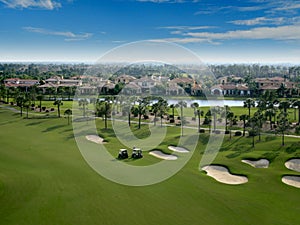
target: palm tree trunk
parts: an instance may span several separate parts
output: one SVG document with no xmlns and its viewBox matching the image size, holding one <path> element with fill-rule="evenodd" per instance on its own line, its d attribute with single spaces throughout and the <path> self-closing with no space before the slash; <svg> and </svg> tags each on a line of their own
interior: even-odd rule
<svg viewBox="0 0 300 225">
<path fill-rule="evenodd" d="M 198 113 L 198 131 L 200 134 L 200 124 L 201 126 L 200 121 L 200 113 Z"/>
<path fill-rule="evenodd" d="M 139 112 L 139 116 L 138 129 L 142 128 L 141 127 L 141 114 Z"/>
<path fill-rule="evenodd" d="M 282 146 L 284 146 L 285 145 L 284 140 L 284 132 L 282 132 Z"/>
<path fill-rule="evenodd" d="M 243 120 L 243 136 L 245 136 L 245 134 L 246 122 L 247 121 Z"/>
<path fill-rule="evenodd" d="M 128 116 L 128 125 L 131 126 L 131 120 L 130 113 L 130 109 L 129 107 Z"/>
<path fill-rule="evenodd" d="M 154 126 L 156 126 L 156 113 L 154 113 Z"/>
</svg>

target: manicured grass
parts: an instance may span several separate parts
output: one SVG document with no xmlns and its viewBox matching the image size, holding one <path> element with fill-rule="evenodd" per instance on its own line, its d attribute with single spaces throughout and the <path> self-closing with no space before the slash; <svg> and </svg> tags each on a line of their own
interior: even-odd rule
<svg viewBox="0 0 300 225">
<path fill-rule="evenodd" d="M 212 224 L 217 225 L 226 224 L 279 224 L 300 224 L 299 210 L 300 190 L 286 185 L 281 182 L 282 175 L 289 174 L 298 174 L 285 168 L 284 163 L 287 159 L 300 156 L 300 151 L 298 147 L 288 148 L 293 144 L 299 143 L 300 139 L 287 138 L 285 147 L 281 146 L 279 137 L 275 138 L 263 136 L 262 141 L 251 148 L 251 139 L 244 137 L 234 137 L 229 141 L 227 135 L 221 151 L 213 163 L 225 165 L 234 173 L 247 175 L 250 181 L 246 184 L 234 186 L 222 184 L 207 176 L 198 169 L 207 138 L 206 134 L 201 135 L 196 151 L 187 165 L 174 176 L 164 182 L 149 186 L 141 187 L 130 187 L 114 183 L 105 179 L 90 168 L 84 160 L 78 149 L 73 136 L 72 125 L 68 125 L 65 118 L 23 119 L 17 114 L 6 109 L 0 109 L 0 224 L 33 224 L 61 224 L 112 224 L 145 225 L 158 224 Z M 97 129 L 100 135 L 107 141 L 106 147 L 115 156 L 118 150 L 122 145 L 114 136 L 110 123 L 108 130 L 103 129 L 104 123 L 100 118 L 97 122 Z M 270 169 L 256 169 L 240 162 L 244 158 L 263 158 L 271 160 Z M 179 132 L 178 126 L 168 129 L 168 135 L 159 147 L 167 152 L 166 146 L 177 143 Z M 140 160 L 126 162 L 137 165 L 149 165 L 160 161 L 144 152 L 145 157 Z M 132 130 L 142 137 L 144 133 L 133 126 Z M 146 131 L 148 126 L 142 126 Z M 85 122 L 79 122 L 84 126 Z"/>
</svg>

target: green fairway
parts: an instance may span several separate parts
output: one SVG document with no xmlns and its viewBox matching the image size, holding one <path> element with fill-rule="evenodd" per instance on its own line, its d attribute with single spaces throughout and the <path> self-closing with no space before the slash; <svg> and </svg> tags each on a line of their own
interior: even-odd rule
<svg viewBox="0 0 300 225">
<path fill-rule="evenodd" d="M 282 148 L 280 137 L 268 136 L 262 136 L 262 140 L 252 148 L 250 138 L 244 137 L 233 137 L 231 141 L 227 135 L 225 141 L 213 164 L 226 165 L 232 173 L 245 175 L 250 179 L 248 183 L 236 186 L 219 183 L 198 169 L 208 134 L 201 134 L 198 145 L 190 161 L 175 175 L 166 181 L 153 185 L 141 187 L 133 187 L 117 184 L 107 180 L 90 168 L 80 153 L 74 138 L 72 125 L 67 125 L 67 118 L 44 118 L 26 119 L 20 118 L 19 114 L 8 109 L 0 108 L 0 224 L 7 225 L 47 225 L 91 224 L 112 225 L 122 224 L 131 225 L 156 225 L 160 224 L 185 225 L 225 225 L 232 224 L 236 225 L 253 224 L 287 225 L 300 224 L 300 189 L 283 184 L 280 179 L 284 175 L 300 175 L 299 173 L 289 170 L 284 165 L 285 161 L 291 158 L 300 158 L 300 139 L 294 138 L 286 138 L 286 145 Z M 108 130 L 103 129 L 104 121 L 97 119 L 97 128 L 100 135 L 108 142 L 106 146 L 112 155 L 117 156 L 118 149 L 124 147 L 115 137 L 110 122 Z M 166 149 L 169 144 L 176 144 L 180 131 L 178 127 L 169 127 L 167 136 L 158 148 L 168 153 L 172 153 Z M 241 162 L 244 158 L 266 158 L 270 160 L 270 167 L 266 169 L 254 168 Z M 145 157 L 139 160 L 126 162 L 138 166 L 156 163 L 160 161 L 144 152 Z M 131 129 L 140 137 L 145 138 L 149 133 L 145 124 L 140 131 L 135 126 Z M 71 104 L 66 104 L 62 109 L 71 108 Z"/>
</svg>

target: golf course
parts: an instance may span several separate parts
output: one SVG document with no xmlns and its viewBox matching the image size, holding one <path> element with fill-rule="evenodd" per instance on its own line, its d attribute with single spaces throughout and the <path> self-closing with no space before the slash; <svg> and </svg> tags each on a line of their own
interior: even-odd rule
<svg viewBox="0 0 300 225">
<path fill-rule="evenodd" d="M 283 176 L 300 176 L 299 172 L 287 168 L 285 164 L 289 159 L 300 159 L 300 139 L 286 136 L 284 146 L 281 145 L 281 137 L 273 134 L 263 134 L 260 141 L 252 147 L 252 139 L 246 136 L 233 136 L 229 141 L 229 136 L 225 135 L 223 144 L 212 164 L 216 166 L 223 166 L 233 175 L 247 177 L 247 182 L 234 185 L 226 184 L 218 181 L 199 168 L 199 163 L 203 155 L 208 138 L 208 132 L 199 135 L 199 141 L 191 158 L 188 162 L 180 171 L 170 178 L 162 182 L 148 186 L 134 187 L 115 183 L 106 179 L 94 171 L 87 163 L 81 154 L 75 141 L 72 124 L 68 124 L 67 117 L 31 116 L 27 119 L 8 107 L 0 107 L 0 224 L 11 225 L 42 225 L 97 224 L 114 225 L 118 224 L 143 225 L 171 224 L 175 225 L 200 225 L 205 224 L 220 225 L 236 224 L 234 225 L 254 224 L 287 225 L 300 224 L 300 201 L 299 188 L 282 183 Z M 100 118 L 95 120 L 98 134 L 105 142 L 105 147 L 113 157 L 117 158 L 118 150 L 125 147 L 115 136 L 109 119 L 107 129 L 104 129 L 104 121 Z M 167 155 L 172 154 L 179 156 L 184 153 L 170 151 L 169 145 L 176 145 L 180 132 L 180 127 L 173 126 L 167 128 L 167 135 L 162 143 L 155 150 Z M 143 152 L 143 158 L 136 160 L 125 160 L 121 162 L 139 166 L 143 166 L 158 163 L 163 159 L 155 157 L 147 152 Z M 133 124 L 131 129 L 138 138 L 145 138 L 149 134 L 148 125 L 142 124 L 141 129 L 136 129 L 137 124 Z M 263 158 L 270 163 L 265 167 L 256 168 L 241 161 L 243 160 L 258 160 Z M 90 146 L 97 146 L 102 144 L 86 140 Z M 79 122 L 83 127 L 86 121 Z"/>
</svg>

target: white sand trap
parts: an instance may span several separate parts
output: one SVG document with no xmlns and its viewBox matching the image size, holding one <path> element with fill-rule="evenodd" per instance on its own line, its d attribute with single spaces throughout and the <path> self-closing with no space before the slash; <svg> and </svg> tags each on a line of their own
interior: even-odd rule
<svg viewBox="0 0 300 225">
<path fill-rule="evenodd" d="M 175 152 L 186 153 L 190 152 L 186 149 L 182 147 L 168 146 L 168 149 Z"/>
<path fill-rule="evenodd" d="M 286 176 L 282 177 L 282 182 L 288 185 L 293 186 L 299 188 L 300 188 L 300 176 Z"/>
<path fill-rule="evenodd" d="M 169 155 L 157 150 L 149 152 L 149 154 L 155 157 L 166 160 L 177 160 L 177 156 L 173 155 Z"/>
<path fill-rule="evenodd" d="M 269 166 L 269 161 L 266 159 L 262 159 L 258 160 L 242 160 L 242 162 L 252 166 L 252 167 L 259 168 L 268 168 Z"/>
<path fill-rule="evenodd" d="M 206 171 L 207 175 L 212 177 L 216 180 L 222 183 L 234 185 L 246 183 L 248 182 L 248 178 L 244 176 L 233 175 L 229 173 L 228 169 L 222 166 L 218 166 L 210 165 L 202 168 L 202 170 Z"/>
<path fill-rule="evenodd" d="M 86 138 L 88 140 L 98 144 L 102 144 L 105 143 L 103 138 L 100 137 L 96 135 L 87 135 Z"/>
<path fill-rule="evenodd" d="M 288 160 L 285 164 L 286 167 L 291 170 L 298 172 L 300 172 L 300 159 L 290 159 L 292 160 Z"/>
</svg>

